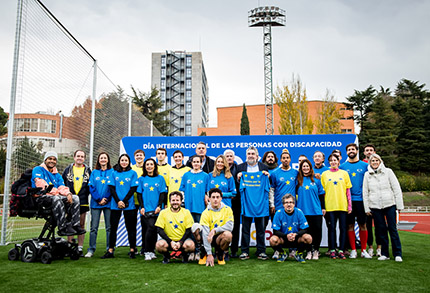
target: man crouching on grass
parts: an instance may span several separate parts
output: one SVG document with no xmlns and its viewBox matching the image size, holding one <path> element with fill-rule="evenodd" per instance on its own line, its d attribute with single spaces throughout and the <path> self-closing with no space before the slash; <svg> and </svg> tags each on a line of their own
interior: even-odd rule
<svg viewBox="0 0 430 293">
<path fill-rule="evenodd" d="M 219 265 L 225 265 L 224 255 L 228 253 L 229 246 L 232 240 L 232 232 L 234 225 L 233 210 L 222 202 L 222 191 L 218 188 L 213 188 L 209 190 L 209 205 L 203 212 L 200 220 L 200 224 L 193 224 L 194 235 L 198 243 L 199 242 L 203 242 L 204 250 L 201 250 L 201 254 L 199 262 L 199 265 L 214 266 L 214 257 L 212 253 L 212 248 L 215 248 L 215 253 L 216 253 Z"/>
<path fill-rule="evenodd" d="M 295 257 L 298 262 L 305 263 L 303 256 L 303 252 L 306 244 L 312 244 L 312 239 L 311 235 L 306 233 L 309 226 L 303 212 L 299 209 L 295 208 L 295 197 L 290 194 L 283 195 L 282 201 L 284 209 L 278 210 L 275 214 L 272 226 L 274 235 L 270 239 L 270 244 L 274 249 L 275 251 L 279 251 L 280 255 L 278 262 L 283 262 L 288 258 L 288 254 L 285 254 L 283 248 L 295 247 L 299 248 Z"/>
<path fill-rule="evenodd" d="M 188 262 L 188 254 L 196 249 L 193 241 L 191 238 L 191 228 L 193 224 L 193 219 L 189 210 L 181 207 L 183 196 L 181 192 L 177 191 L 174 191 L 169 194 L 170 208 L 167 208 L 161 211 L 155 224 L 158 233 L 162 239 L 156 243 L 156 250 L 164 256 L 163 261 L 164 264 L 168 264 L 172 254 L 175 258 L 181 255 L 184 263 Z M 170 255 L 169 251 L 174 251 Z"/>
</svg>

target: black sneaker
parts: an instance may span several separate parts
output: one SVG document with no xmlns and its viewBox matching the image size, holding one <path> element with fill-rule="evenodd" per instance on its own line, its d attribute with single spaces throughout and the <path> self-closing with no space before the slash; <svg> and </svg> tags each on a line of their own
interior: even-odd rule
<svg viewBox="0 0 430 293">
<path fill-rule="evenodd" d="M 225 250 L 224 255 L 224 260 L 226 261 L 230 261 L 230 256 L 227 250 L 226 252 Z"/>
<path fill-rule="evenodd" d="M 76 230 L 75 235 L 81 235 L 86 233 L 86 230 L 82 228 L 81 227 L 80 225 L 76 225 L 72 227 L 74 231 L 75 229 L 75 232 Z"/>
<path fill-rule="evenodd" d="M 135 259 L 136 258 L 135 253 L 135 251 L 130 251 L 129 254 L 129 258 L 131 259 Z"/>
<path fill-rule="evenodd" d="M 239 256 L 238 257 L 237 252 L 232 252 L 230 256 L 230 258 L 238 258 Z"/>
<path fill-rule="evenodd" d="M 164 256 L 162 262 L 164 264 L 168 264 L 170 262 L 170 258 L 166 256 Z"/>
<path fill-rule="evenodd" d="M 61 229 L 58 230 L 57 234 L 60 236 L 69 236 L 76 235 L 77 232 L 69 225 L 68 224 L 65 228 Z"/>
<path fill-rule="evenodd" d="M 263 252 L 259 254 L 257 258 L 260 260 L 267 260 L 268 258 L 267 254 Z"/>
<path fill-rule="evenodd" d="M 84 257 L 83 250 L 79 249 L 78 252 L 79 250 L 79 255 L 80 257 Z"/>
<path fill-rule="evenodd" d="M 182 263 L 188 263 L 189 254 L 185 252 L 183 252 L 182 255 Z"/>
<path fill-rule="evenodd" d="M 107 251 L 101 258 L 102 259 L 114 258 L 114 253 L 112 252 Z"/>
</svg>

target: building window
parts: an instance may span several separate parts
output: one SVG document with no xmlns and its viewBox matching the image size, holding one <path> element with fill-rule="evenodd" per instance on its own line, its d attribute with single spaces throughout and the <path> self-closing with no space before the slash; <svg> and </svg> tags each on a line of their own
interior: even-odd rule
<svg viewBox="0 0 430 293">
<path fill-rule="evenodd" d="M 165 89 L 165 81 L 163 78 L 161 81 L 161 89 Z"/>
<path fill-rule="evenodd" d="M 352 133 L 352 129 L 341 129 L 341 132 L 344 133 Z"/>
<path fill-rule="evenodd" d="M 191 121 L 192 117 L 190 113 L 187 113 L 185 119 L 186 117 L 186 124 L 190 125 L 191 123 Z"/>
<path fill-rule="evenodd" d="M 192 109 L 191 103 L 186 103 L 186 113 L 191 113 L 191 109 Z"/>
<path fill-rule="evenodd" d="M 187 56 L 186 59 L 186 65 L 187 67 L 191 67 L 192 63 L 192 57 L 191 56 Z"/>
<path fill-rule="evenodd" d="M 40 119 L 40 132 L 51 133 L 55 133 L 56 129 L 56 121 L 54 120 Z"/>
<path fill-rule="evenodd" d="M 38 130 L 38 119 L 36 118 L 17 118 L 19 119 L 15 119 L 15 131 L 30 132 L 37 132 Z"/>
<path fill-rule="evenodd" d="M 191 68 L 187 68 L 186 71 L 186 78 L 191 78 L 192 76 L 192 69 Z"/>
<path fill-rule="evenodd" d="M 55 139 L 46 139 L 42 138 L 38 140 L 42 142 L 44 147 L 55 148 Z"/>
<path fill-rule="evenodd" d="M 161 58 L 161 66 L 164 67 L 166 66 L 166 57 L 164 54 Z"/>
<path fill-rule="evenodd" d="M 186 102 L 191 102 L 192 98 L 192 94 L 190 90 L 187 90 L 186 93 Z"/>
<path fill-rule="evenodd" d="M 191 126 L 186 126 L 185 131 L 185 135 L 187 136 L 191 136 Z"/>
<path fill-rule="evenodd" d="M 163 68 L 161 70 L 161 78 L 165 78 L 166 76 L 166 70 L 167 69 Z"/>
<path fill-rule="evenodd" d="M 192 82 L 190 81 L 192 80 L 187 79 L 186 82 L 186 89 L 191 89 Z"/>
</svg>

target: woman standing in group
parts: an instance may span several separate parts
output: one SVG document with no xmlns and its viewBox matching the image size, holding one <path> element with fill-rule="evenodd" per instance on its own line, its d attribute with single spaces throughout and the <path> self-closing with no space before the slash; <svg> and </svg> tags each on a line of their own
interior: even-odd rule
<svg viewBox="0 0 430 293">
<path fill-rule="evenodd" d="M 137 190 L 137 194 L 141 213 L 143 221 L 142 238 L 142 243 L 144 240 L 144 250 L 145 260 L 149 260 L 157 258 L 154 252 L 157 238 L 157 230 L 155 226 L 155 223 L 162 206 L 164 199 L 167 195 L 167 190 L 164 177 L 158 174 L 158 169 L 156 161 L 150 157 L 144 162 L 143 169 L 143 173 L 141 177 L 139 177 L 139 184 Z"/>
<path fill-rule="evenodd" d="M 308 232 L 312 237 L 312 243 L 308 249 L 306 259 L 310 260 L 311 259 L 318 260 L 319 256 L 319 251 L 322 235 L 322 219 L 325 214 L 325 192 L 319 179 L 314 178 L 314 171 L 311 163 L 307 158 L 300 163 L 297 179 L 297 188 L 296 186 L 297 201 L 296 205 L 304 214 L 309 225 Z"/>
<path fill-rule="evenodd" d="M 352 186 L 349 175 L 346 171 L 339 169 L 340 160 L 338 154 L 333 153 L 329 156 L 330 170 L 324 171 L 321 177 L 321 182 L 325 192 L 325 198 L 326 218 L 328 229 L 328 240 L 331 259 L 336 259 L 336 229 L 337 221 L 339 221 L 339 228 L 340 232 L 339 239 L 339 248 L 338 257 L 341 259 L 346 259 L 344 253 L 346 241 L 347 221 L 347 214 L 351 212 L 351 198 L 350 189 Z"/>
<path fill-rule="evenodd" d="M 230 171 L 229 165 L 224 155 L 220 155 L 216 158 L 213 172 L 208 175 L 210 175 L 209 184 L 209 190 L 212 188 L 218 188 L 223 192 L 222 201 L 223 203 L 230 207 L 232 206 L 231 202 L 231 198 L 236 196 L 236 191 L 235 182 L 233 177 Z"/>
<path fill-rule="evenodd" d="M 100 219 L 101 214 L 103 211 L 106 233 L 106 250 L 109 250 L 110 224 L 110 219 L 111 211 L 110 207 L 111 196 L 110 191 L 108 186 L 108 182 L 111 177 L 113 170 L 111 166 L 109 155 L 105 152 L 101 152 L 98 156 L 95 168 L 90 176 L 89 185 L 91 196 L 90 208 L 91 218 L 91 225 L 89 247 L 85 257 L 92 257 L 96 249 L 96 243 Z"/>
<path fill-rule="evenodd" d="M 389 260 L 389 246 L 388 233 L 389 231 L 392 247 L 392 252 L 397 262 L 402 262 L 402 251 L 401 244 L 397 229 L 396 220 L 396 210 L 404 209 L 402 191 L 399 183 L 394 173 L 390 168 L 386 168 L 380 156 L 376 154 L 372 154 L 369 159 L 368 172 L 365 172 L 363 184 L 363 201 L 365 210 L 368 215 L 372 215 L 375 223 L 375 234 L 378 235 L 382 245 L 381 250 L 381 255 L 378 260 Z"/>
<path fill-rule="evenodd" d="M 117 236 L 117 231 L 122 212 L 123 213 L 130 247 L 129 257 L 133 259 L 135 258 L 136 237 L 136 222 L 137 224 L 136 210 L 133 196 L 137 189 L 138 183 L 137 173 L 131 169 L 130 158 L 127 154 L 123 154 L 118 158 L 118 163 L 114 166 L 112 175 L 108 182 L 113 200 L 111 200 L 111 230 L 109 244 L 109 248 L 105 255 L 101 258 L 114 258 L 114 248 L 116 244 Z"/>
</svg>

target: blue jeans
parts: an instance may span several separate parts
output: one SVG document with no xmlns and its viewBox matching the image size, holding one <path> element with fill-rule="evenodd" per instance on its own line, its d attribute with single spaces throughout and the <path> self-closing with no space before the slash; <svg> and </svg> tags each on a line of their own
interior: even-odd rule
<svg viewBox="0 0 430 293">
<path fill-rule="evenodd" d="M 251 218 L 253 217 L 247 217 L 242 215 L 242 231 L 241 248 L 241 252 L 249 254 L 250 238 L 250 230 L 253 218 L 256 231 L 256 235 L 257 249 L 256 254 L 264 253 L 266 252 L 265 235 L 265 217 L 259 217 Z"/>
<path fill-rule="evenodd" d="M 388 233 L 389 231 L 391 242 L 392 248 L 392 252 L 395 258 L 397 256 L 402 256 L 402 251 L 401 244 L 399 236 L 397 229 L 396 218 L 396 206 L 395 205 L 382 209 L 371 209 L 374 221 L 375 227 L 375 235 L 379 235 L 379 238 L 381 242 L 381 254 L 389 258 L 389 246 Z"/>
<path fill-rule="evenodd" d="M 107 250 L 109 247 L 110 228 L 110 218 L 111 212 L 110 208 L 91 208 L 91 221 L 90 236 L 88 252 L 90 252 L 94 253 L 96 249 L 96 243 L 98 230 L 100 219 L 101 213 L 103 212 L 104 213 L 104 217 L 106 234 L 106 244 Z"/>
<path fill-rule="evenodd" d="M 197 213 L 191 213 L 194 221 L 194 223 L 200 223 L 201 214 Z"/>
</svg>

